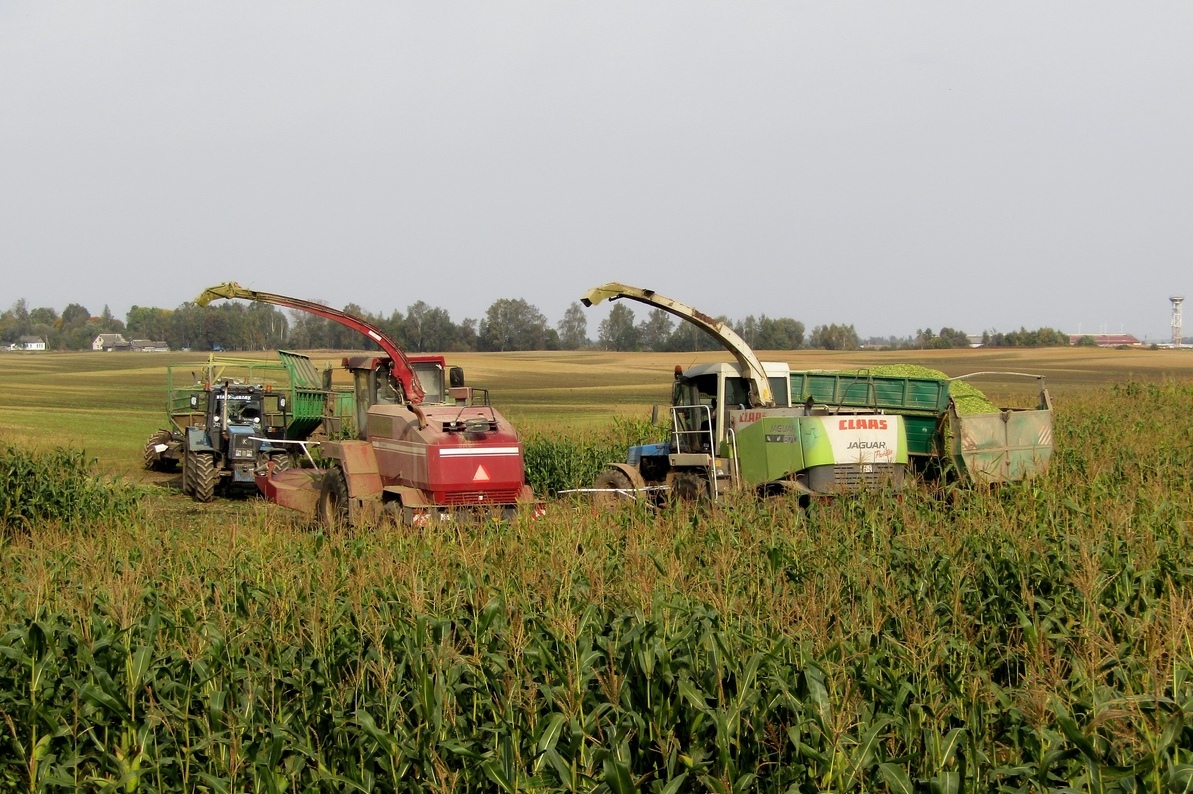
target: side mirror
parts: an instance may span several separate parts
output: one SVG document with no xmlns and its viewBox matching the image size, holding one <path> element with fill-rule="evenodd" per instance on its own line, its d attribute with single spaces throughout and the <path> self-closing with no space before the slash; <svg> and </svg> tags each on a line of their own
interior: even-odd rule
<svg viewBox="0 0 1193 794">
<path fill-rule="evenodd" d="M 452 366 L 449 370 L 449 387 L 463 387 L 465 384 L 465 378 L 463 369 L 458 366 Z"/>
<path fill-rule="evenodd" d="M 278 404 L 279 410 L 285 412 L 287 405 L 287 401 L 285 396 L 279 396 L 278 400 Z"/>
<path fill-rule="evenodd" d="M 190 397 L 190 405 L 193 409 L 198 407 L 198 396 L 193 393 Z"/>
</svg>

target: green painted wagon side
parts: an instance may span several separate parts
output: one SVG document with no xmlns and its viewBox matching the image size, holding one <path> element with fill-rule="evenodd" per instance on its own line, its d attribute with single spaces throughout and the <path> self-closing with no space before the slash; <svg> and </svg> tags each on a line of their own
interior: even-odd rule
<svg viewBox="0 0 1193 794">
<path fill-rule="evenodd" d="M 352 416 L 352 406 L 343 407 L 344 393 L 325 390 L 322 377 L 308 356 L 288 351 L 278 351 L 280 362 L 272 362 L 253 359 L 212 356 L 202 368 L 202 377 L 198 379 L 191 366 L 167 367 L 168 414 L 176 432 L 182 432 L 186 426 L 202 422 L 204 415 L 203 409 L 191 407 L 191 395 L 205 395 L 207 384 L 230 380 L 237 383 L 260 387 L 267 390 L 264 418 L 267 426 L 282 428 L 281 437 L 288 440 L 306 440 L 318 431 L 327 417 Z M 277 398 L 285 396 L 285 406 Z"/>
<path fill-rule="evenodd" d="M 949 399 L 948 381 L 931 378 L 888 376 L 865 373 L 846 373 L 811 371 L 791 372 L 791 399 L 793 404 L 804 403 L 810 398 L 814 403 L 836 407 L 865 408 L 903 415 L 907 437 L 908 453 L 913 456 L 935 456 L 939 455 L 938 430 L 948 411 Z"/>
<path fill-rule="evenodd" d="M 329 394 L 325 389 L 321 376 L 307 356 L 289 351 L 279 350 L 279 357 L 283 367 L 287 372 L 291 387 L 291 405 L 292 415 L 286 429 L 286 438 L 293 440 L 305 440 L 318 430 L 328 412 Z"/>
<path fill-rule="evenodd" d="M 950 379 L 855 372 L 791 372 L 791 397 L 793 404 L 811 399 L 815 403 L 833 407 L 873 409 L 902 416 L 906 425 L 907 447 L 914 470 L 930 475 L 939 472 L 947 461 L 975 481 L 990 483 L 1028 480 L 1047 471 L 1053 451 L 1051 399 L 1041 377 L 1019 373 L 974 373 L 978 375 L 1037 377 L 1040 390 L 1037 408 L 1028 410 L 1005 408 L 990 412 L 961 414 L 950 396 Z"/>
</svg>

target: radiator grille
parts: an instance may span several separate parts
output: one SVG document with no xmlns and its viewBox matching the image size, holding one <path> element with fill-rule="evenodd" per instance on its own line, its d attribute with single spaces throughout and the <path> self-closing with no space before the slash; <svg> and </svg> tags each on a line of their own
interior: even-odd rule
<svg viewBox="0 0 1193 794">
<path fill-rule="evenodd" d="M 519 489 L 504 489 L 504 490 L 470 491 L 449 492 L 442 495 L 441 499 L 437 500 L 439 504 L 452 505 L 477 505 L 500 504 L 512 504 L 516 502 L 519 494 Z"/>
<path fill-rule="evenodd" d="M 863 485 L 870 486 L 880 486 L 891 481 L 901 481 L 902 467 L 894 464 L 836 464 L 833 469 L 836 486 L 855 487 Z"/>
</svg>

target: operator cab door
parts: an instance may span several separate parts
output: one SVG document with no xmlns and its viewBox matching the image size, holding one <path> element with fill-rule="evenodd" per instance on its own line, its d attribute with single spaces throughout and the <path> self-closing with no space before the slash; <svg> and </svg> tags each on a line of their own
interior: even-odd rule
<svg viewBox="0 0 1193 794">
<path fill-rule="evenodd" d="M 704 374 L 691 377 L 678 377 L 673 388 L 672 405 L 679 409 L 674 412 L 678 433 L 679 452 L 715 454 L 715 450 L 709 448 L 709 438 L 716 439 L 719 425 L 718 409 L 721 404 L 722 379 L 716 374 Z"/>
<path fill-rule="evenodd" d="M 750 407 L 749 386 L 747 379 L 738 375 L 729 375 L 723 371 L 677 379 L 673 393 L 673 405 L 680 407 L 690 406 L 690 410 L 677 411 L 677 420 L 684 432 L 680 437 L 682 444 L 693 448 L 679 450 L 683 452 L 714 452 L 721 448 L 726 438 L 727 410 L 743 410 Z M 790 397 L 789 376 L 785 375 L 768 377 L 776 407 L 789 407 Z M 714 450 L 707 449 L 710 434 L 713 441 Z M 702 446 L 696 442 L 696 437 L 704 439 Z M 711 427 L 706 423 L 711 416 Z M 689 431 L 701 431 L 697 435 Z M 701 406 L 708 409 L 707 415 Z"/>
<path fill-rule="evenodd" d="M 400 391 L 394 383 L 389 366 L 382 365 L 375 368 L 362 368 L 353 370 L 356 411 L 356 419 L 357 435 L 360 440 L 366 440 L 368 432 L 368 419 L 369 409 L 375 405 L 399 404 L 403 402 Z"/>
</svg>

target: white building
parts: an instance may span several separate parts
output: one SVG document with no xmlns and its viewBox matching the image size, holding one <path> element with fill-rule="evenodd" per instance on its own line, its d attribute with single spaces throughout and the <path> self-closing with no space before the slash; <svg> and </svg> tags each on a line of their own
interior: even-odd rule
<svg viewBox="0 0 1193 794">
<path fill-rule="evenodd" d="M 16 344 L 9 349 L 32 351 L 44 351 L 46 348 L 46 341 L 40 337 L 34 336 L 21 336 Z"/>
<path fill-rule="evenodd" d="M 93 340 L 92 349 L 96 351 L 126 350 L 129 348 L 129 344 L 125 339 L 122 334 L 100 334 Z"/>
</svg>

